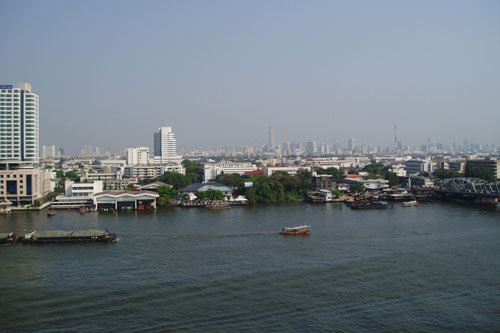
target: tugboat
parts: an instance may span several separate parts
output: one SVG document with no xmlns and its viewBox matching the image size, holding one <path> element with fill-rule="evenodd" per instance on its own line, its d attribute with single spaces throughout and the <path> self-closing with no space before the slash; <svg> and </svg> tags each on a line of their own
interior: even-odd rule
<svg viewBox="0 0 500 333">
<path fill-rule="evenodd" d="M 284 227 L 280 233 L 280 234 L 285 235 L 307 235 L 310 231 L 311 226 L 305 225 L 301 226 L 291 227 Z"/>
</svg>

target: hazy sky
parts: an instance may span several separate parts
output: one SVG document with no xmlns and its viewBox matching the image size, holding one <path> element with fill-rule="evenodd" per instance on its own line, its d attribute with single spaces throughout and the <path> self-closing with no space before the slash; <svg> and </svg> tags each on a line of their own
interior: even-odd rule
<svg viewBox="0 0 500 333">
<path fill-rule="evenodd" d="M 173 126 L 179 147 L 192 148 L 267 144 L 269 125 L 275 128 L 276 142 L 313 140 L 328 143 L 335 137 L 340 142 L 350 137 L 372 145 L 392 144 L 394 123 L 398 124 L 399 138 L 405 144 L 418 144 L 428 141 L 462 142 L 464 138 L 477 143 L 500 144 L 500 1 L 435 1 L 282 1 L 276 0 L 254 1 L 22 1 L 0 0 L 1 43 L 0 58 L 0 83 L 9 84 L 28 81 L 40 98 L 40 144 L 53 144 L 75 153 L 85 144 L 97 145 L 106 150 L 118 151 L 126 147 L 153 144 L 153 133 L 160 125 Z"/>
</svg>

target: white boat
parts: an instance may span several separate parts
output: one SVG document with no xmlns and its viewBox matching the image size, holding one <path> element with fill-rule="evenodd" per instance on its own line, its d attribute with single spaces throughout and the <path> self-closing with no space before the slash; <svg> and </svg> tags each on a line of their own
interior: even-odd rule
<svg viewBox="0 0 500 333">
<path fill-rule="evenodd" d="M 400 205 L 403 207 L 415 207 L 419 205 L 419 203 L 415 200 L 411 200 L 413 201 L 404 202 Z"/>
<path fill-rule="evenodd" d="M 283 228 L 280 234 L 287 235 L 304 235 L 309 233 L 310 231 L 311 226 L 305 225 L 301 226 L 291 227 L 287 227 Z"/>
</svg>

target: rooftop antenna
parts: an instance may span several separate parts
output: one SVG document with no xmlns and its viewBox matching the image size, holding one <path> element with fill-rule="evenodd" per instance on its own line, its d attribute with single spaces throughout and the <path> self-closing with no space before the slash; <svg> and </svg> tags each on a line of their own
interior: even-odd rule
<svg viewBox="0 0 500 333">
<path fill-rule="evenodd" d="M 394 128 L 395 140 L 394 138 L 395 142 L 395 154 L 398 155 L 399 155 L 398 147 L 397 132 L 397 127 L 396 122 Z"/>
</svg>

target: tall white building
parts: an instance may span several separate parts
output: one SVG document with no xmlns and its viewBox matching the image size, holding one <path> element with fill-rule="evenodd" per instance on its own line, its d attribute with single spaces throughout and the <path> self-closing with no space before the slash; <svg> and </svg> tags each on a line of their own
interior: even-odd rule
<svg viewBox="0 0 500 333">
<path fill-rule="evenodd" d="M 0 85 L 0 163 L 11 163 L 22 162 L 37 163 L 39 159 L 39 96 L 31 92 L 31 85 L 25 82 L 19 84 L 16 89 L 11 85 Z"/>
<path fill-rule="evenodd" d="M 172 127 L 162 127 L 158 129 L 158 132 L 154 133 L 154 153 L 155 159 L 160 161 L 162 163 L 167 163 L 168 161 L 180 159 L 177 155 L 176 140 L 173 132 L 172 131 Z"/>
<path fill-rule="evenodd" d="M 134 148 L 128 148 L 126 149 L 127 161 L 127 165 L 144 165 L 148 164 L 149 156 L 149 147 L 136 147 Z"/>
</svg>

